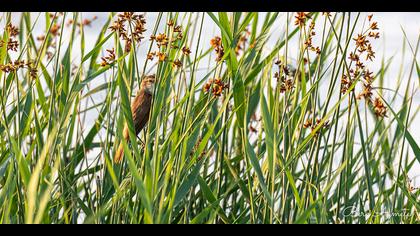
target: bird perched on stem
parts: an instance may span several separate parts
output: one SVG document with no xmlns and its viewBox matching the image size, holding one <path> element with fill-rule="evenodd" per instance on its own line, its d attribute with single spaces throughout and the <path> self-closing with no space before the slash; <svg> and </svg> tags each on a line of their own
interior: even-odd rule
<svg viewBox="0 0 420 236">
<path fill-rule="evenodd" d="M 131 109 L 134 127 L 136 136 L 138 135 L 148 121 L 151 105 L 155 84 L 155 75 L 148 75 L 142 80 L 141 85 L 134 100 L 131 105 Z M 114 163 L 120 163 L 123 158 L 124 152 L 122 143 L 121 142 L 115 154 L 114 159 Z M 123 138 L 127 141 L 129 141 L 129 133 L 127 121 L 124 126 L 123 133 Z"/>
</svg>

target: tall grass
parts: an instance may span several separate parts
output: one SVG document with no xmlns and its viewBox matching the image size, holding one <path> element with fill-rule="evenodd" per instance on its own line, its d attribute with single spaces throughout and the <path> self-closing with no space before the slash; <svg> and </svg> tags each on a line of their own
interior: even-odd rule
<svg viewBox="0 0 420 236">
<path fill-rule="evenodd" d="M 0 52 L 0 211 L 0 223 L 367 223 L 419 223 L 419 194 L 410 181 L 420 161 L 420 150 L 412 130 L 420 106 L 413 96 L 418 93 L 420 72 L 417 56 L 420 37 L 414 43 L 405 37 L 402 56 L 408 55 L 409 61 L 392 58 L 373 58 L 373 62 L 360 58 L 373 73 L 372 96 L 382 101 L 387 116 L 377 115 L 378 105 L 358 97 L 366 80 L 363 74 L 353 75 L 356 62 L 349 59 L 350 52 L 358 53 L 354 38 L 368 31 L 371 23 L 363 13 L 304 14 L 299 27 L 295 13 L 158 13 L 155 23 L 147 20 L 145 38 L 140 41 L 133 40 L 129 49 L 119 33 L 108 29 L 118 17 L 118 13 L 110 13 L 92 48 L 86 47 L 86 32 L 92 30 L 81 13 L 3 13 L 0 20 L 5 29 L 0 31 L 3 43 Z M 143 76 L 154 72 L 158 78 L 147 128 L 137 138 L 133 131 L 130 103 Z M 123 141 L 125 156 L 122 164 L 113 164 L 113 157 L 122 134 L 124 122 L 130 126 L 130 142 Z M 4 67 L 15 60 L 32 61 L 29 65 L 8 72 Z M 149 35 L 165 34 L 170 44 L 156 48 L 157 41 L 149 40 Z M 216 27 L 215 36 L 220 36 L 220 44 L 203 39 L 209 27 Z M 146 54 L 157 51 L 166 55 L 165 60 L 146 60 Z M 396 64 L 401 67 L 397 78 L 389 78 L 389 67 Z M 101 66 L 101 57 L 107 55 L 113 47 L 116 57 Z M 33 34 L 35 27 L 45 28 L 44 39 Z M 7 26 L 13 20 L 20 32 L 15 36 Z M 15 52 L 6 45 L 13 39 L 20 44 Z M 343 92 L 343 75 L 353 80 Z M 311 36 L 310 21 L 316 24 L 315 35 Z M 313 51 L 306 43 L 309 37 L 313 37 Z M 368 37 L 374 51 L 378 40 Z M 182 39 L 175 30 L 177 25 L 182 26 Z M 211 19 L 213 26 L 204 24 L 204 19 Z M 192 53 L 183 53 L 183 47 L 188 47 Z M 135 30 L 126 23 L 127 33 Z M 384 87 L 389 79 L 393 87 Z M 173 65 L 178 59 L 182 66 Z"/>
</svg>

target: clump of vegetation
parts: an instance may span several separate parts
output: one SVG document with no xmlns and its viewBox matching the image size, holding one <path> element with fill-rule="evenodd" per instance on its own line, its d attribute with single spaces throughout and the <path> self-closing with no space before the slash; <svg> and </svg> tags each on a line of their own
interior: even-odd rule
<svg viewBox="0 0 420 236">
<path fill-rule="evenodd" d="M 420 106 L 413 97 L 418 93 L 420 72 L 416 57 L 420 40 L 415 45 L 407 39 L 403 41 L 403 51 L 410 55 L 411 61 L 376 58 L 376 48 L 380 27 L 374 15 L 347 13 L 180 13 L 158 13 L 155 23 L 148 20 L 147 14 L 126 12 L 109 14 L 104 25 L 98 25 L 99 17 L 87 18 L 80 13 L 3 13 L 0 22 L 0 87 L 0 223 L 319 223 L 420 223 L 417 187 L 412 180 L 420 160 L 420 150 L 411 130 Z M 147 125 L 138 136 L 134 130 L 131 103 L 144 78 L 153 73 L 156 79 Z M 101 27 L 93 48 L 86 48 L 86 33 L 94 27 Z M 204 35 L 206 18 L 218 30 L 207 39 Z M 397 79 L 388 76 L 390 65 L 402 65 Z M 124 155 L 121 163 L 112 161 L 120 144 Z M 46 28 L 42 35 L 35 35 L 34 28 Z M 392 80 L 392 88 L 385 87 L 386 80 Z"/>
</svg>

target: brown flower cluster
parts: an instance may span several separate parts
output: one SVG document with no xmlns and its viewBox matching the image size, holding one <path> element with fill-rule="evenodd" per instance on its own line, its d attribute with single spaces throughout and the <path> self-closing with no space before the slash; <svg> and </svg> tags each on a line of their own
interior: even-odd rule
<svg viewBox="0 0 420 236">
<path fill-rule="evenodd" d="M 91 27 L 92 22 L 96 20 L 97 20 L 98 17 L 96 16 L 94 16 L 90 19 L 86 19 L 88 18 L 83 19 L 82 21 L 77 23 L 78 27 L 85 26 Z M 69 19 L 66 24 L 66 27 L 69 27 L 74 24 L 74 20 L 73 19 Z"/>
<path fill-rule="evenodd" d="M 316 118 L 314 123 L 313 120 L 313 119 L 309 117 L 306 121 L 303 126 L 303 128 L 308 129 L 306 128 L 311 128 L 311 130 L 312 132 L 320 126 L 321 126 L 315 134 L 316 137 L 322 130 L 330 129 L 330 124 L 328 120 L 321 124 L 321 118 Z"/>
<path fill-rule="evenodd" d="M 368 102 L 370 103 L 372 100 L 372 94 L 373 96 L 372 89 L 372 85 L 373 79 L 372 72 L 370 72 L 367 68 L 363 73 L 363 75 L 365 82 L 363 85 L 363 91 L 359 94 L 357 98 L 359 99 L 363 98 Z"/>
<path fill-rule="evenodd" d="M 103 67 L 113 64 L 115 61 L 116 57 L 114 48 L 110 49 L 106 49 L 107 53 L 107 56 L 101 57 L 102 62 L 101 63 L 100 65 Z"/>
<path fill-rule="evenodd" d="M 49 60 L 53 57 L 54 54 L 50 51 L 47 51 L 46 53 L 48 61 Z"/>
<path fill-rule="evenodd" d="M 384 104 L 382 100 L 378 97 L 373 101 L 373 108 L 376 115 L 376 116 L 381 117 L 387 117 L 387 108 Z"/>
<path fill-rule="evenodd" d="M 13 51 L 17 52 L 18 48 L 19 48 L 19 44 L 17 40 L 9 39 L 11 40 L 7 42 L 7 50 L 9 51 Z"/>
<path fill-rule="evenodd" d="M 36 79 L 37 75 L 37 70 L 33 65 L 32 61 L 17 60 L 16 61 L 7 63 L 8 64 L 1 65 L 0 63 L 0 70 L 5 73 L 16 73 L 19 69 L 26 68 L 28 69 L 30 78 L 32 79 Z M 10 22 L 6 26 L 5 30 L 9 33 L 10 38 L 8 42 L 6 44 L 4 41 L 0 40 L 0 47 L 2 47 L 6 46 L 7 50 L 9 51 L 13 51 L 17 52 L 19 47 L 19 43 L 18 42 L 15 38 L 19 35 L 19 31 L 17 27 L 13 26 Z"/>
<path fill-rule="evenodd" d="M 189 56 L 191 53 L 191 51 L 189 47 L 185 46 L 182 48 L 182 51 L 185 56 Z"/>
<path fill-rule="evenodd" d="M 172 63 L 172 66 L 177 68 L 181 68 L 183 64 L 182 63 L 179 59 L 175 59 Z"/>
<path fill-rule="evenodd" d="M 369 25 L 370 25 L 367 31 L 363 34 L 358 34 L 358 36 L 352 40 L 356 41 L 355 42 L 357 50 L 358 53 L 359 51 L 359 56 L 365 53 L 366 55 L 366 60 L 368 60 L 372 61 L 375 57 L 375 53 L 372 49 L 372 45 L 371 44 L 367 38 L 379 39 L 379 34 L 380 33 L 375 30 L 379 30 L 377 22 L 372 22 L 372 18 L 373 14 L 368 16 Z"/>
<path fill-rule="evenodd" d="M 358 47 L 357 51 L 361 54 L 360 55 L 365 52 L 366 52 L 366 60 L 374 61 L 373 60 L 374 57 L 375 59 L 375 53 L 372 49 L 372 47 L 367 38 L 369 35 L 370 34 L 377 34 L 372 31 L 368 31 L 370 32 L 366 35 L 358 34 L 359 35 L 355 38 L 354 39 L 356 43 L 357 49 Z M 362 66 L 361 66 L 362 68 L 364 67 Z M 374 37 L 376 37 L 375 35 Z M 379 37 L 378 35 L 377 37 Z"/>
<path fill-rule="evenodd" d="M 45 40 L 45 35 L 40 35 L 36 37 L 37 42 L 38 41 L 42 41 Z"/>
<path fill-rule="evenodd" d="M 156 51 L 157 52 L 152 52 L 148 53 L 147 58 L 147 59 L 152 61 L 155 58 L 153 57 L 157 57 L 160 62 L 161 62 L 165 61 L 167 57 L 165 53 L 164 52 Z"/>
<path fill-rule="evenodd" d="M 309 13 L 305 12 L 297 12 L 295 18 L 295 25 L 301 27 L 301 28 L 305 26 L 306 24 L 307 19 L 311 18 Z"/>
<path fill-rule="evenodd" d="M 65 14 L 61 12 L 57 14 L 49 13 L 49 16 L 52 20 L 50 29 L 49 30 L 49 35 L 53 36 L 47 39 L 46 34 L 38 35 L 36 38 L 37 41 L 41 41 L 47 40 L 46 45 L 47 50 L 46 53 L 47 59 L 49 60 L 53 57 L 54 53 L 50 50 L 55 49 L 58 41 L 58 36 L 60 36 L 61 27 L 59 23 L 58 24 L 59 18 Z"/>
<path fill-rule="evenodd" d="M 52 35 L 55 37 L 60 35 L 60 30 L 61 26 L 56 23 L 55 24 L 51 26 L 50 33 Z"/>
<path fill-rule="evenodd" d="M 283 93 L 287 91 L 291 91 L 294 87 L 294 83 L 293 79 L 290 75 L 290 71 L 287 65 L 285 65 L 279 60 L 278 59 L 275 63 L 278 67 L 279 71 L 274 73 L 274 78 L 276 78 L 278 84 L 279 82 L 280 84 L 280 92 Z"/>
<path fill-rule="evenodd" d="M 19 35 L 19 31 L 17 27 L 14 26 L 10 23 L 8 23 L 5 28 L 5 31 L 9 33 L 9 41 L 6 42 L 2 40 L 0 40 L 0 48 L 6 45 L 7 50 L 9 51 L 13 51 L 17 52 L 19 47 L 19 42 L 14 38 Z"/>
<path fill-rule="evenodd" d="M 64 15 L 65 14 L 61 12 L 56 15 L 51 13 L 50 12 L 50 16 L 52 20 L 52 25 L 50 29 L 50 33 L 54 38 L 60 35 L 60 31 L 61 27 L 59 23 L 57 23 L 60 17 Z M 52 47 L 55 47 L 55 45 L 52 45 Z"/>
<path fill-rule="evenodd" d="M 215 36 L 215 37 L 211 39 L 210 44 L 214 49 L 217 55 L 216 61 L 218 62 L 221 61 L 224 55 L 224 48 L 222 44 L 222 40 L 219 36 Z"/>
<path fill-rule="evenodd" d="M 31 62 L 27 64 L 29 72 L 29 75 L 32 80 L 35 80 L 37 78 L 38 72 L 37 68 L 36 68 L 32 62 Z"/>
<path fill-rule="evenodd" d="M 313 36 L 317 35 L 316 34 L 316 32 L 314 30 L 315 26 L 315 22 L 313 21 L 312 20 L 309 26 L 309 34 L 304 44 L 306 48 L 314 52 L 319 55 L 321 52 L 320 48 L 317 46 L 318 47 L 313 46 L 312 41 Z"/>
<path fill-rule="evenodd" d="M 248 43 L 248 39 L 251 33 L 250 32 L 248 28 L 246 28 L 241 34 L 239 38 L 238 42 L 235 48 L 235 52 L 237 56 L 239 55 L 242 50 L 243 52 L 246 46 L 247 41 Z"/>
<path fill-rule="evenodd" d="M 131 51 L 133 40 L 139 44 L 143 38 L 143 34 L 146 30 L 146 21 L 143 14 L 136 14 L 133 12 L 125 12 L 118 14 L 117 20 L 113 22 L 113 24 L 110 28 L 112 32 L 117 32 L 119 37 L 125 42 L 125 47 L 124 51 L 127 53 Z M 125 24 L 128 23 L 128 25 Z"/>
<path fill-rule="evenodd" d="M 18 28 L 14 26 L 10 23 L 9 22 L 6 26 L 6 31 L 9 33 L 10 37 L 14 37 L 18 36 L 19 32 Z"/>
<path fill-rule="evenodd" d="M 57 20 L 59 17 L 64 15 L 64 12 L 57 12 L 57 14 L 53 13 L 49 13 L 49 17 L 53 20 Z"/>
<path fill-rule="evenodd" d="M 157 57 L 158 57 L 160 62 L 161 62 L 165 61 L 167 56 L 166 55 L 164 52 L 158 52 L 160 51 L 156 52 Z"/>
<path fill-rule="evenodd" d="M 378 26 L 377 22 L 373 22 L 372 19 L 373 15 L 368 15 L 367 17 L 369 24 L 369 28 L 363 33 L 359 34 L 353 39 L 355 42 L 355 51 L 350 53 L 348 58 L 351 62 L 351 64 L 355 63 L 354 67 L 350 68 L 349 72 L 350 72 L 349 76 L 343 74 L 341 81 L 341 91 L 344 95 L 348 91 L 358 77 L 362 75 L 363 81 L 363 90 L 358 94 L 357 99 L 363 99 L 370 105 L 372 105 L 376 115 L 379 117 L 386 117 L 386 113 L 387 109 L 384 105 L 381 99 L 377 98 L 373 99 L 373 89 L 372 84 L 374 80 L 373 73 L 369 71 L 369 70 L 364 63 L 369 60 L 372 61 L 375 57 L 375 52 L 373 51 L 371 43 L 368 39 L 369 38 L 375 39 L 379 38 Z M 365 62 L 361 60 L 365 55 Z"/>
<path fill-rule="evenodd" d="M 147 59 L 152 61 L 156 57 L 161 62 L 166 61 L 167 57 L 166 53 L 162 52 L 166 49 L 165 48 L 169 46 L 173 49 L 178 49 L 180 44 L 183 37 L 182 27 L 175 24 L 173 20 L 169 20 L 168 25 L 170 31 L 174 33 L 173 37 L 169 37 L 164 33 L 160 33 L 156 35 L 151 35 L 150 38 L 151 41 L 155 42 L 159 50 L 157 51 L 148 53 Z M 176 59 L 172 61 L 172 66 L 178 68 L 182 67 L 182 63 L 180 59 Z M 192 51 L 185 45 L 182 49 L 182 54 L 188 56 Z"/>
<path fill-rule="evenodd" d="M 163 33 L 161 33 L 159 34 L 155 36 L 156 35 L 151 35 L 150 39 L 151 41 L 155 41 L 158 48 L 161 48 L 163 46 L 167 46 L 169 42 L 168 39 L 167 35 Z"/>
<path fill-rule="evenodd" d="M 354 80 L 349 79 L 349 77 L 347 75 L 343 74 L 341 78 L 341 93 L 344 94 L 349 90 L 352 85 L 353 81 Z"/>
<path fill-rule="evenodd" d="M 21 60 L 17 60 L 13 62 L 10 62 L 4 65 L 0 65 L 0 70 L 4 72 L 5 73 L 15 72 L 24 67 L 27 66 L 27 62 L 26 64 L 25 61 Z"/>
<path fill-rule="evenodd" d="M 5 73 L 15 73 L 19 70 L 25 68 L 27 68 L 29 72 L 29 75 L 31 79 L 36 79 L 37 75 L 37 70 L 34 66 L 32 61 L 25 62 L 24 60 L 17 60 L 13 62 L 10 62 L 4 65 L 0 65 L 0 70 L 4 72 Z"/>
<path fill-rule="evenodd" d="M 183 38 L 182 27 L 178 25 L 176 27 L 173 20 L 170 20 L 167 24 L 169 27 L 170 31 L 174 33 L 173 37 L 170 40 L 169 37 L 164 33 L 160 33 L 157 35 L 151 35 L 150 38 L 151 41 L 155 41 L 157 46 L 160 50 L 161 47 L 166 47 L 170 44 L 171 49 L 175 49 L 179 48 L 179 43 Z"/>
<path fill-rule="evenodd" d="M 158 51 L 154 52 L 151 52 L 147 54 L 147 59 L 153 61 L 153 60 L 156 56 L 160 62 L 165 61 L 166 59 L 166 54 L 162 52 Z"/>
<path fill-rule="evenodd" d="M 228 88 L 229 87 L 227 83 L 226 85 L 220 78 L 215 78 L 217 79 L 210 79 L 203 87 L 204 92 L 208 93 L 211 89 L 211 93 L 215 96 L 213 97 L 220 97 L 222 94 L 224 89 Z"/>
</svg>

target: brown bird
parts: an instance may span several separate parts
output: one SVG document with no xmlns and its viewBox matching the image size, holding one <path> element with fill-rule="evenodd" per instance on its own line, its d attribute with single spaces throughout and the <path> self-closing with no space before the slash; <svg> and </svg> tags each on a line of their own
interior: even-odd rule
<svg viewBox="0 0 420 236">
<path fill-rule="evenodd" d="M 144 78 L 141 83 L 140 89 L 139 89 L 135 98 L 131 105 L 132 117 L 136 135 L 138 135 L 148 121 L 152 98 L 154 90 L 155 82 L 155 75 L 149 75 Z M 123 158 L 124 152 L 122 143 L 121 142 L 115 154 L 114 159 L 114 163 L 120 163 Z M 127 141 L 129 141 L 129 132 L 127 123 L 125 123 L 123 131 L 123 138 Z"/>
</svg>

